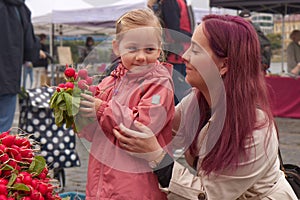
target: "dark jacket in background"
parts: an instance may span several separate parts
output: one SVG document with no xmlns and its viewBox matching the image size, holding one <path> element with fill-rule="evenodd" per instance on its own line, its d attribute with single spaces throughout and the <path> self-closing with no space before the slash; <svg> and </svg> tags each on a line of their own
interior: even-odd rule
<svg viewBox="0 0 300 200">
<path fill-rule="evenodd" d="M 23 61 L 27 60 L 36 61 L 39 57 L 39 40 L 34 36 L 32 24 L 30 14 L 31 16 L 30 10 L 26 6 L 23 0 L 0 0 L 0 25 L 1 29 L 0 34 L 0 95 L 9 94 L 17 94 L 20 90 L 20 85 L 22 66 Z"/>
<path fill-rule="evenodd" d="M 167 54 L 167 61 L 174 64 L 179 62 L 180 64 L 184 63 L 183 59 L 178 55 L 182 55 L 186 51 L 190 44 L 190 39 L 192 35 L 194 27 L 194 17 L 192 7 L 187 4 L 186 0 L 159 0 L 161 9 L 160 14 L 161 21 L 164 28 L 169 29 L 165 31 L 165 38 Z"/>
<path fill-rule="evenodd" d="M 47 70 L 48 63 L 48 59 L 46 58 L 40 58 L 35 62 L 33 62 L 33 67 L 43 67 Z M 43 52 L 48 52 L 48 49 L 46 45 L 42 43 L 40 43 L 40 50 L 45 51 Z"/>
</svg>

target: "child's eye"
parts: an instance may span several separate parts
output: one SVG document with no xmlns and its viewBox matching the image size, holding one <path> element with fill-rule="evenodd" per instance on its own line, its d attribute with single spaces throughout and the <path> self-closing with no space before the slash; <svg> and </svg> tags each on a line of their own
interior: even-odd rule
<svg viewBox="0 0 300 200">
<path fill-rule="evenodd" d="M 156 50 L 156 48 L 146 48 L 146 51 L 151 53 L 152 52 Z"/>
<path fill-rule="evenodd" d="M 134 52 L 138 50 L 137 48 L 132 46 L 133 47 L 131 47 L 126 48 L 130 51 L 128 52 Z"/>
</svg>

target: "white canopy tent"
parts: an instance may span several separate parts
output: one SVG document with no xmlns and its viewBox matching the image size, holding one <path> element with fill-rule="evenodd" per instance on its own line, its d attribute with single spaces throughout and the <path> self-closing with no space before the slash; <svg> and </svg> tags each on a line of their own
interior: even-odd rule
<svg viewBox="0 0 300 200">
<path fill-rule="evenodd" d="M 101 6 L 96 6 L 91 4 L 86 1 L 82 0 L 25 0 L 26 3 L 32 13 L 32 20 L 36 34 L 49 32 L 50 38 L 50 43 L 53 44 L 53 39 L 54 35 L 71 35 L 73 36 L 87 34 L 109 34 L 114 33 L 114 24 L 117 19 L 127 11 L 138 8 L 145 8 L 147 5 L 147 0 L 115 0 L 110 3 L 106 2 L 106 4 Z M 194 8 L 195 19 L 196 23 L 200 23 L 202 16 L 211 13 L 209 9 Z M 52 56 L 53 46 L 50 44 L 50 52 Z"/>
<path fill-rule="evenodd" d="M 46 29 L 50 30 L 50 24 L 54 24 L 59 25 L 63 24 L 63 29 L 57 32 L 63 32 L 64 35 L 72 35 L 98 33 L 110 33 L 112 30 L 109 28 L 113 28 L 115 20 L 123 14 L 128 11 L 137 8 L 142 8 L 146 7 L 146 0 L 136 0 L 133 2 L 129 0 L 120 0 L 116 2 L 106 5 L 102 6 L 95 6 L 86 2 L 83 0 L 50 0 L 46 1 L 36 0 L 27 0 L 26 3 L 30 9 L 32 13 L 32 21 L 35 28 L 35 32 L 45 32 Z"/>
<path fill-rule="evenodd" d="M 27 5 L 31 11 L 32 15 L 32 21 L 34 28 L 36 34 L 49 32 L 50 38 L 50 54 L 53 55 L 53 41 L 54 35 L 71 35 L 73 36 L 87 34 L 101 34 L 105 33 L 108 34 L 113 33 L 114 29 L 113 29 L 115 20 L 126 12 L 133 9 L 146 7 L 146 0 L 135 0 L 134 2 L 130 2 L 130 0 L 119 0 L 110 4 L 102 6 L 95 6 L 83 0 L 26 0 Z"/>
<path fill-rule="evenodd" d="M 57 30 L 63 32 L 64 35 L 76 35 L 80 34 L 103 33 L 112 32 L 111 28 L 114 28 L 114 23 L 121 15 L 130 10 L 138 8 L 145 8 L 148 0 L 117 0 L 112 3 L 101 6 L 95 6 L 86 2 L 87 1 L 81 0 L 25 0 L 32 13 L 32 21 L 35 27 L 35 33 L 44 32 L 50 29 L 49 24 L 63 24 L 63 30 Z M 194 8 L 195 20 L 199 24 L 203 15 L 209 14 L 210 9 Z"/>
</svg>

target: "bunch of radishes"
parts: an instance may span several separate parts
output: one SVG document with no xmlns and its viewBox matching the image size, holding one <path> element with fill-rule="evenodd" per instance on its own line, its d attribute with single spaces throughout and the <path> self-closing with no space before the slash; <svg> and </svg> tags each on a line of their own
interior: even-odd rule
<svg viewBox="0 0 300 200">
<path fill-rule="evenodd" d="M 28 137 L 22 137 L 18 135 L 11 135 L 9 131 L 0 133 L 0 200 L 55 200 L 62 199 L 53 191 L 54 187 L 51 183 L 51 180 L 48 175 L 48 169 L 45 160 L 42 156 L 36 156 L 31 143 Z"/>
<path fill-rule="evenodd" d="M 88 76 L 88 72 L 87 69 L 80 69 L 77 73 L 75 69 L 67 65 L 65 70 L 64 73 L 66 79 L 66 83 L 62 83 L 58 85 L 57 90 L 59 93 L 63 88 L 63 90 L 72 89 L 77 86 L 82 90 L 87 90 L 94 94 L 95 94 L 97 86 L 93 85 L 93 77 Z"/>
</svg>

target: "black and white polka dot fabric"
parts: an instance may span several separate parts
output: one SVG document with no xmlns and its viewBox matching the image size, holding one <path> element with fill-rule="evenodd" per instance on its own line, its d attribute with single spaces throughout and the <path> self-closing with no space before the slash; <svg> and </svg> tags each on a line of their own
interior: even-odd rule
<svg viewBox="0 0 300 200">
<path fill-rule="evenodd" d="M 33 134 L 35 139 L 40 146 L 42 155 L 46 159 L 47 163 L 50 168 L 67 168 L 71 167 L 80 166 L 80 161 L 77 153 L 75 149 L 76 141 L 75 134 L 72 129 L 67 129 L 65 126 L 61 127 L 57 127 L 54 121 L 54 114 L 50 108 L 49 103 L 51 97 L 54 92 L 53 88 L 42 87 L 35 89 L 27 90 L 28 98 L 20 100 L 20 112 L 19 127 L 29 134 Z"/>
</svg>

